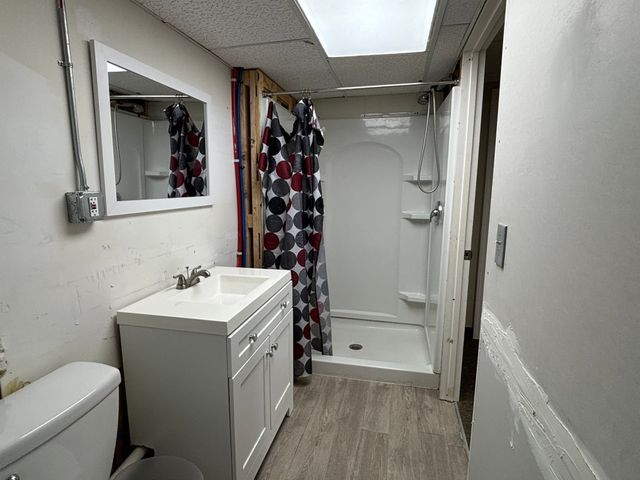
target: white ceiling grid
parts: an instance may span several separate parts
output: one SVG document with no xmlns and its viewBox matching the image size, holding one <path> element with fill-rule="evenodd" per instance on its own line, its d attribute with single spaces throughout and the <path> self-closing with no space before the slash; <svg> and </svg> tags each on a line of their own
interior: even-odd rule
<svg viewBox="0 0 640 480">
<path fill-rule="evenodd" d="M 398 83 L 441 80 L 451 73 L 458 59 L 461 47 L 471 25 L 485 0 L 439 0 L 434 35 L 427 52 L 376 56 L 328 58 L 293 0 L 133 0 L 219 56 L 230 65 L 261 69 L 285 89 L 324 88 L 370 84 Z"/>
<path fill-rule="evenodd" d="M 228 48 L 221 50 L 215 50 L 216 54 L 220 56 L 231 65 L 249 68 L 260 68 L 282 87 L 291 89 L 306 88 L 310 85 L 314 88 L 331 88 L 340 86 L 332 72 L 322 51 L 315 45 L 301 41 L 272 44 L 263 44 Z"/>
</svg>

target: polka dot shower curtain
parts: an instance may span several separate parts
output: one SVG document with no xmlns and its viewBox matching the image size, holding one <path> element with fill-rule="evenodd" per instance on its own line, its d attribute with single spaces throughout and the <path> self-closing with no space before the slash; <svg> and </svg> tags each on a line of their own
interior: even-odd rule
<svg viewBox="0 0 640 480">
<path fill-rule="evenodd" d="M 290 270 L 293 284 L 294 372 L 295 377 L 305 376 L 312 373 L 311 358 L 312 349 L 326 355 L 332 354 L 329 296 L 323 237 L 323 217 L 324 209 L 320 179 L 319 156 L 324 140 L 313 105 L 309 99 L 303 99 L 296 106 L 293 112 L 295 116 L 294 130 L 290 136 L 282 129 L 274 103 L 270 101 L 259 161 L 265 206 L 264 267 Z"/>
<path fill-rule="evenodd" d="M 171 155 L 170 160 L 170 169 L 168 191 L 168 197 L 185 197 L 207 195 L 204 127 L 201 133 L 197 128 L 183 103 L 175 103 L 164 110 L 166 117 L 169 122 L 170 146 Z"/>
</svg>

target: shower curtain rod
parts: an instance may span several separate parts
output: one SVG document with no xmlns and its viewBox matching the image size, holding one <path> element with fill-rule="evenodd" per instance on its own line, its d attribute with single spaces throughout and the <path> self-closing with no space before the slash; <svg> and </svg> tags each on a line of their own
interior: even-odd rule
<svg viewBox="0 0 640 480">
<path fill-rule="evenodd" d="M 281 95 L 317 94 L 332 93 L 336 93 L 354 91 L 374 89 L 413 87 L 425 87 L 452 85 L 454 86 L 459 84 L 459 80 L 452 80 L 450 81 L 424 82 L 401 83 L 391 84 L 363 85 L 346 87 L 342 87 L 319 89 L 308 89 L 289 91 L 283 91 L 275 92 L 263 91 L 262 96 L 265 97 L 271 97 Z"/>
<path fill-rule="evenodd" d="M 179 99 L 194 98 L 190 96 L 185 94 L 148 94 L 150 95 L 138 94 L 126 95 L 110 95 L 110 100 L 122 100 L 131 99 L 129 100 L 138 99 Z"/>
</svg>

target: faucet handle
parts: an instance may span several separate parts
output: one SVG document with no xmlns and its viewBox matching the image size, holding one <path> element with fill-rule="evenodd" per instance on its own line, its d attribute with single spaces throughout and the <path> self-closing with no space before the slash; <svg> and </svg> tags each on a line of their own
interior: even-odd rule
<svg viewBox="0 0 640 480">
<path fill-rule="evenodd" d="M 191 273 L 191 277 L 192 276 L 196 275 L 199 271 L 201 269 L 202 265 L 197 265 L 199 266 L 194 267 Z"/>
<path fill-rule="evenodd" d="M 173 279 L 178 279 L 176 287 L 178 289 L 185 289 L 187 285 L 187 280 L 183 274 L 173 275 Z"/>
</svg>

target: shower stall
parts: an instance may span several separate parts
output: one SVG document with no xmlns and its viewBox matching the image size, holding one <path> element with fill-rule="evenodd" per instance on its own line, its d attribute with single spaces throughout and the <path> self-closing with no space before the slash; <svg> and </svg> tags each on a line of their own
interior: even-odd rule
<svg viewBox="0 0 640 480">
<path fill-rule="evenodd" d="M 324 128 L 326 141 L 321 155 L 322 185 L 325 202 L 324 234 L 330 282 L 333 356 L 313 355 L 313 372 L 437 388 L 442 346 L 442 327 L 444 319 L 442 279 L 446 278 L 447 256 L 445 240 L 451 222 L 446 207 L 452 202 L 447 197 L 452 176 L 448 164 L 450 145 L 456 139 L 450 133 L 452 106 L 457 94 L 455 87 L 437 108 L 437 118 L 430 117 L 425 156 L 420 181 L 417 176 L 420 153 L 425 133 L 426 107 L 416 102 L 416 94 L 314 100 Z M 437 146 L 441 171 L 439 189 L 425 196 L 417 182 L 428 192 L 436 186 L 433 132 L 434 122 L 437 129 Z"/>
</svg>

